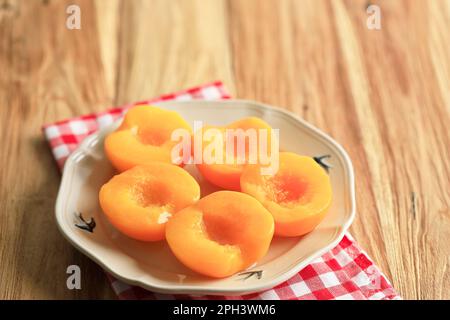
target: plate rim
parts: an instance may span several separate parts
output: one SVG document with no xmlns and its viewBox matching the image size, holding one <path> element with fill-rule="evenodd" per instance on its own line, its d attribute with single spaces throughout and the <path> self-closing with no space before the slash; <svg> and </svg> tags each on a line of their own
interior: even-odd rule
<svg viewBox="0 0 450 320">
<path fill-rule="evenodd" d="M 175 104 L 191 104 L 195 103 L 204 104 L 214 103 L 231 105 L 236 104 L 251 106 L 257 109 L 263 109 L 280 113 L 287 117 L 295 120 L 335 149 L 336 153 L 341 156 L 341 160 L 344 166 L 344 176 L 348 181 L 350 204 L 349 217 L 339 228 L 335 237 L 329 244 L 314 252 L 296 264 L 287 271 L 273 278 L 258 284 L 249 285 L 248 290 L 243 291 L 239 289 L 227 288 L 216 289 L 199 285 L 192 285 L 180 284 L 169 286 L 148 283 L 140 277 L 127 277 L 122 274 L 89 249 L 80 244 L 80 240 L 70 229 L 66 229 L 63 217 L 64 192 L 68 186 L 69 170 L 75 170 L 76 158 L 87 154 L 90 145 L 118 122 L 120 118 L 112 123 L 86 137 L 74 151 L 70 154 L 65 163 L 55 205 L 55 215 L 58 228 L 65 238 L 78 250 L 84 254 L 116 278 L 128 284 L 141 287 L 154 292 L 176 294 L 199 294 L 235 296 L 257 292 L 272 288 L 292 277 L 311 262 L 336 246 L 343 238 L 354 220 L 356 213 L 354 170 L 351 160 L 344 148 L 336 141 L 328 135 L 294 113 L 279 107 L 255 101 L 243 99 L 226 99 L 224 100 L 207 100 L 167 101 L 151 103 L 149 105 L 161 106 Z"/>
</svg>

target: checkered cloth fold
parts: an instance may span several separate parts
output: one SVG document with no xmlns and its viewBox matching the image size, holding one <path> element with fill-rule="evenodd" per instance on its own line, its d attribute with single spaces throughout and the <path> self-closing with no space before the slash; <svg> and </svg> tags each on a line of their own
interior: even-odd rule
<svg viewBox="0 0 450 320">
<path fill-rule="evenodd" d="M 154 293 L 141 288 L 129 285 L 109 275 L 108 276 L 113 289 L 120 299 L 243 299 L 360 299 L 401 299 L 386 278 L 349 234 L 346 234 L 340 243 L 334 248 L 311 263 L 290 279 L 269 290 L 237 297 L 174 295 Z M 47 125 L 43 127 L 44 134 L 49 144 L 55 159 L 61 170 L 66 159 L 86 136 L 110 124 L 119 117 L 129 108 L 135 105 L 168 100 L 217 99 L 225 99 L 230 98 L 220 81 L 212 83 L 145 101 L 141 101 L 103 112 L 81 116 Z"/>
</svg>

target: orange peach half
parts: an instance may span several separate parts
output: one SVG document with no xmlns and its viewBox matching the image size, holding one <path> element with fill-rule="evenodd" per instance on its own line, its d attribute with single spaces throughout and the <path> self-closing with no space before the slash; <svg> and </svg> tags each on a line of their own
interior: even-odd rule
<svg viewBox="0 0 450 320">
<path fill-rule="evenodd" d="M 203 159 L 202 163 L 197 163 L 197 167 L 204 178 L 213 184 L 227 190 L 240 191 L 240 177 L 246 165 L 252 156 L 258 163 L 260 160 L 261 153 L 270 154 L 271 140 L 271 131 L 272 129 L 268 123 L 256 117 L 244 118 L 221 127 L 216 127 L 210 126 L 203 128 L 202 132 L 195 132 L 194 135 L 195 140 L 202 139 L 202 148 L 201 152 Z M 205 158 L 205 151 L 209 149 L 218 139 L 223 140 L 223 152 L 218 162 L 210 163 Z M 215 130 L 216 136 L 209 140 L 205 139 L 205 134 L 199 138 L 199 134 L 211 129 Z M 266 141 L 265 150 L 262 150 L 260 140 L 262 136 L 261 134 L 265 134 Z M 239 141 L 243 142 L 244 146 L 241 150 L 237 148 Z M 249 129 L 253 129 L 256 135 L 247 134 Z M 233 143 L 233 148 L 226 148 L 229 143 Z M 239 156 L 244 161 L 238 162 Z M 256 148 L 250 148 L 251 143 Z"/>
<path fill-rule="evenodd" d="M 167 221 L 180 210 L 196 202 L 200 197 L 200 187 L 194 178 L 185 170 L 177 166 L 164 163 L 153 162 L 146 165 L 136 166 L 114 177 L 101 187 L 99 194 L 99 201 L 103 211 L 113 226 L 122 233 L 134 239 L 144 241 L 157 241 L 165 238 L 165 229 Z"/>
<path fill-rule="evenodd" d="M 177 112 L 162 109 L 152 106 L 144 105 L 140 105 L 130 109 L 126 114 L 122 123 L 118 129 L 107 136 L 105 140 L 104 148 L 107 156 L 115 168 L 119 171 L 124 171 L 137 165 L 147 164 L 154 161 L 173 163 L 172 155 L 172 151 L 174 147 L 178 142 L 171 139 L 173 132 L 178 129 L 183 129 L 192 134 L 192 130 L 190 126 Z"/>
<path fill-rule="evenodd" d="M 325 171 L 313 158 L 286 152 L 279 152 L 279 170 L 275 175 L 269 176 L 262 175 L 259 165 L 246 166 L 240 180 L 242 191 L 254 197 L 263 204 L 266 209 L 273 215 L 275 223 L 275 235 L 282 236 L 301 236 L 311 231 L 320 223 L 327 213 L 332 201 L 332 191 L 329 177 Z"/>
<path fill-rule="evenodd" d="M 218 191 L 203 198 L 195 204 L 180 211 L 166 224 L 166 239 L 174 255 L 187 267 L 199 273 L 210 277 L 221 278 L 232 275 L 251 266 L 267 253 L 274 231 L 274 222 L 271 215 L 256 199 L 243 193 L 231 191 Z"/>
</svg>

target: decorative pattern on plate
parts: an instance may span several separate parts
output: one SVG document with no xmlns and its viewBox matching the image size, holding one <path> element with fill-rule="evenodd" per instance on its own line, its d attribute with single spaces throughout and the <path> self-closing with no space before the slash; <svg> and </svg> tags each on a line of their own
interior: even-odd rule
<svg viewBox="0 0 450 320">
<path fill-rule="evenodd" d="M 258 280 L 262 278 L 262 276 L 263 270 L 254 270 L 256 271 L 251 271 L 239 273 L 238 276 L 242 276 L 244 277 L 240 279 L 242 280 L 246 280 L 254 276 L 256 276 L 256 277 Z"/>
<path fill-rule="evenodd" d="M 330 169 L 333 167 L 331 165 L 325 162 L 324 163 L 324 159 L 331 158 L 331 155 L 330 155 L 326 154 L 328 155 L 317 156 L 312 158 L 319 164 L 319 165 L 325 169 L 328 174 L 329 170 Z"/>
<path fill-rule="evenodd" d="M 86 221 L 82 215 L 81 211 L 77 213 L 75 213 L 75 216 L 81 221 L 80 225 L 79 223 L 75 223 L 75 226 L 83 230 L 93 233 L 94 230 L 96 226 L 96 224 L 95 220 L 92 216 L 89 221 Z"/>
</svg>

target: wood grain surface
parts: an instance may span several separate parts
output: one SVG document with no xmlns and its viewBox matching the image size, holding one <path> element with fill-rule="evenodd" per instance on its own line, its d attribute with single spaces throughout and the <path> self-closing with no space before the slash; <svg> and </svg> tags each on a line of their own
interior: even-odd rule
<svg viewBox="0 0 450 320">
<path fill-rule="evenodd" d="M 350 155 L 356 171 L 358 212 L 351 233 L 379 266 L 405 299 L 433 299 L 450 298 L 450 81 L 450 0 L 395 0 L 373 1 L 381 10 L 381 30 L 370 30 L 366 27 L 368 1 L 313 0 L 145 1 L 117 1 L 0 0 L 0 299 L 44 298 L 115 298 L 102 270 L 72 247 L 58 232 L 54 219 L 54 207 L 60 176 L 40 130 L 42 124 L 146 98 L 215 80 L 222 80 L 234 97 L 257 100 L 287 108 L 328 133 L 343 145 Z M 70 291 L 66 286 L 66 267 L 72 264 L 80 265 L 82 272 L 82 289 Z M 81 7 L 81 30 L 66 29 L 66 8 L 71 3 Z"/>
</svg>

